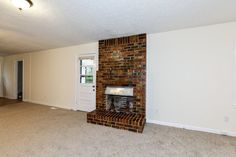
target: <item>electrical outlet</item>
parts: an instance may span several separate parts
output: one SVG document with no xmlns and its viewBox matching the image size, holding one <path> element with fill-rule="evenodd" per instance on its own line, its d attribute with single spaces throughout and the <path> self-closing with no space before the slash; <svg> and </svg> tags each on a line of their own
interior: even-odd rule
<svg viewBox="0 0 236 157">
<path fill-rule="evenodd" d="M 226 136 L 228 136 L 228 133 L 225 131 L 221 131 L 221 135 Z"/>
<path fill-rule="evenodd" d="M 224 122 L 228 123 L 229 121 L 229 117 L 227 116 L 224 117 Z"/>
<path fill-rule="evenodd" d="M 44 95 L 43 98 L 45 102 L 47 100 L 47 96 Z"/>
</svg>

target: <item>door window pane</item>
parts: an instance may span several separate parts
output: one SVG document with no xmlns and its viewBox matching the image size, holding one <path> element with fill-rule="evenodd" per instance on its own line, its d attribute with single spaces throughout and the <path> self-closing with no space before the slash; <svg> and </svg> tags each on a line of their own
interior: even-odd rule
<svg viewBox="0 0 236 157">
<path fill-rule="evenodd" d="M 94 64 L 94 60 L 92 59 L 84 59 L 80 60 L 80 65 L 83 66 L 93 66 Z"/>
<path fill-rule="evenodd" d="M 80 70 L 80 74 L 83 75 L 93 75 L 93 67 L 81 67 Z"/>
<path fill-rule="evenodd" d="M 80 62 L 80 83 L 85 84 L 89 84 L 93 83 L 94 80 L 93 80 L 94 60 L 92 59 L 81 59 Z"/>
<path fill-rule="evenodd" d="M 93 76 L 81 76 L 80 81 L 80 83 L 86 84 L 93 83 Z"/>
</svg>

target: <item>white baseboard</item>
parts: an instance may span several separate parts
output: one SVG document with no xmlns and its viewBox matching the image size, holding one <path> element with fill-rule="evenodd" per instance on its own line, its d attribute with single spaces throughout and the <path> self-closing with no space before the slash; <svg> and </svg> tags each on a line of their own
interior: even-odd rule
<svg viewBox="0 0 236 157">
<path fill-rule="evenodd" d="M 27 99 L 23 99 L 23 102 L 29 102 L 29 100 Z"/>
<path fill-rule="evenodd" d="M 204 132 L 217 134 L 221 135 L 225 135 L 229 136 L 236 137 L 236 132 L 221 130 L 214 129 L 208 128 L 199 127 L 195 126 L 187 125 L 176 123 L 166 122 L 155 120 L 147 120 L 147 123 L 150 123 L 166 126 L 180 128 L 189 130 L 198 131 Z"/>
<path fill-rule="evenodd" d="M 11 99 L 18 99 L 16 97 L 10 96 L 4 96 L 4 98 Z"/>
<path fill-rule="evenodd" d="M 236 137 L 236 132 L 228 131 L 224 130 L 220 130 L 208 128 L 194 126 L 182 124 L 178 123 L 166 122 L 155 120 L 153 120 L 147 119 L 147 123 L 151 123 L 166 126 L 180 128 L 189 130 L 205 132 L 217 134 L 221 135 L 225 135 L 229 136 Z M 61 107 L 57 106 L 54 104 L 49 103 L 40 101 L 37 101 L 25 99 L 22 101 L 37 104 L 53 107 L 63 108 L 64 109 L 73 110 L 73 109 L 65 107 Z M 4 98 L 13 99 L 15 99 L 15 97 L 8 97 L 8 96 Z"/>
<path fill-rule="evenodd" d="M 36 104 L 43 105 L 51 107 L 62 108 L 62 109 L 73 110 L 71 108 L 65 107 L 57 106 L 54 104 L 41 101 L 37 101 L 25 99 L 24 101 L 27 102 Z"/>
</svg>

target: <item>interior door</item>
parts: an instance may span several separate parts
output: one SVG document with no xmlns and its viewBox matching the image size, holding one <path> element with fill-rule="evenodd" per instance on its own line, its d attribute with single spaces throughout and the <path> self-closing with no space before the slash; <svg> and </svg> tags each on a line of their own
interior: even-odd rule
<svg viewBox="0 0 236 157">
<path fill-rule="evenodd" d="M 78 76 L 79 76 L 77 81 L 78 81 L 77 101 L 77 108 L 78 110 L 90 112 L 90 111 L 95 110 L 96 106 L 96 76 L 95 59 L 95 55 L 91 55 L 89 56 L 80 56 L 78 60 Z"/>
</svg>

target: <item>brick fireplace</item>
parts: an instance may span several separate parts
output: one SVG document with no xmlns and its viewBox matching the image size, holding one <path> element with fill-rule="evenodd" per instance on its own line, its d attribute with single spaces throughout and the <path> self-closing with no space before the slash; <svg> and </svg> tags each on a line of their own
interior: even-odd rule
<svg viewBox="0 0 236 157">
<path fill-rule="evenodd" d="M 137 35 L 119 38 L 104 40 L 99 41 L 99 70 L 97 71 L 96 88 L 96 110 L 91 112 L 87 114 L 87 122 L 97 124 L 108 126 L 121 129 L 124 129 L 136 132 L 142 132 L 145 124 L 145 102 L 146 74 L 146 34 Z"/>
</svg>

